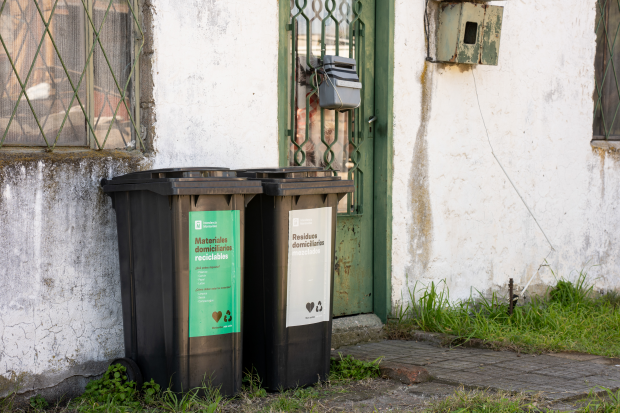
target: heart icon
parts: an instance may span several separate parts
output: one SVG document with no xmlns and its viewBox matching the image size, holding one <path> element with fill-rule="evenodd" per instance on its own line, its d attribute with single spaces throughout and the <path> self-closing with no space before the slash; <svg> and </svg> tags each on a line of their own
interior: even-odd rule
<svg viewBox="0 0 620 413">
<path fill-rule="evenodd" d="M 312 312 L 312 311 L 314 307 L 314 302 L 310 302 L 312 303 L 307 303 L 306 306 L 306 310 L 307 308 L 308 312 Z"/>
<path fill-rule="evenodd" d="M 220 311 L 216 311 L 218 312 L 213 312 L 212 315 L 213 319 L 218 323 L 222 316 L 222 312 Z"/>
</svg>

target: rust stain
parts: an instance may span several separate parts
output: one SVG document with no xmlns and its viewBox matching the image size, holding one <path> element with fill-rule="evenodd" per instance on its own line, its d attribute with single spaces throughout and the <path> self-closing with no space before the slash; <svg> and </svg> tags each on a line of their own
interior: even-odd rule
<svg viewBox="0 0 620 413">
<path fill-rule="evenodd" d="M 429 166 L 427 138 L 428 124 L 430 119 L 432 92 L 432 70 L 426 61 L 419 81 L 422 87 L 421 100 L 421 117 L 414 147 L 412 170 L 410 174 L 409 195 L 411 204 L 412 222 L 409 231 L 409 252 L 412 260 L 411 271 L 415 278 L 419 278 L 428 267 L 430 261 L 432 249 L 432 235 L 433 225 L 429 186 L 430 182 L 428 174 Z"/>
<path fill-rule="evenodd" d="M 606 178 L 605 167 L 608 158 L 612 162 L 612 166 L 617 167 L 620 163 L 620 149 L 613 146 L 606 147 L 592 146 L 592 153 L 600 158 L 600 166 L 599 173 L 601 184 L 601 198 L 604 198 L 606 190 Z"/>
</svg>

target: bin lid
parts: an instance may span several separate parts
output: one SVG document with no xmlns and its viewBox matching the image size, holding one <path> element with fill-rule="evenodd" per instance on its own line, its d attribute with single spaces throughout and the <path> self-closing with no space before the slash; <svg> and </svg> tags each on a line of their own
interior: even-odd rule
<svg viewBox="0 0 620 413">
<path fill-rule="evenodd" d="M 193 167 L 189 168 L 173 168 L 149 170 L 134 172 L 109 179 L 103 179 L 101 185 L 106 193 L 147 190 L 162 195 L 193 195 L 216 194 L 258 194 L 263 192 L 260 182 L 253 181 L 246 178 L 237 176 L 236 172 L 228 168 L 208 167 Z"/>
<path fill-rule="evenodd" d="M 238 170 L 236 175 L 255 179 L 268 180 L 280 180 L 285 179 L 289 181 L 294 179 L 296 180 L 301 179 L 305 180 L 315 178 L 329 178 L 326 180 L 337 180 L 342 178 L 334 176 L 333 172 L 320 167 L 303 167 L 270 168 L 259 168 Z"/>
<path fill-rule="evenodd" d="M 343 180 L 338 176 L 334 176 L 334 171 L 325 169 L 321 167 L 300 167 L 270 168 L 261 168 L 237 170 L 237 175 L 261 182 L 263 186 L 265 194 L 275 196 L 289 196 L 315 194 L 328 194 L 332 193 L 341 194 L 345 194 L 354 191 L 354 181 L 350 180 Z"/>
</svg>

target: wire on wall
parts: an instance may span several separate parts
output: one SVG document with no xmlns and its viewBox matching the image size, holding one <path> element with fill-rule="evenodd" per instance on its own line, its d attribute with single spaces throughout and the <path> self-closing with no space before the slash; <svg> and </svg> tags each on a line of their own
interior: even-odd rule
<svg viewBox="0 0 620 413">
<path fill-rule="evenodd" d="M 514 183 L 498 158 L 495 153 L 491 143 L 489 134 L 481 107 L 477 86 L 474 70 L 471 71 L 473 77 L 476 96 L 479 109 L 489 145 L 493 156 L 517 194 L 538 227 L 540 229 L 551 248 L 549 252 L 543 260 L 535 274 L 530 278 L 521 294 L 523 296 L 533 279 L 539 272 L 542 267 L 548 265 L 547 260 L 549 256 L 555 249 L 549 238 L 538 221 Z"/>
</svg>

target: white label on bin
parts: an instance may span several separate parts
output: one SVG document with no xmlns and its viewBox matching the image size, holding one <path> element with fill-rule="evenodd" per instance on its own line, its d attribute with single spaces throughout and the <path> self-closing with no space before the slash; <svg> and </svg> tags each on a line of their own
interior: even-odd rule
<svg viewBox="0 0 620 413">
<path fill-rule="evenodd" d="M 286 327 L 307 325 L 330 320 L 330 299 L 332 256 L 331 252 L 332 216 L 332 207 L 323 208 L 289 211 L 289 220 L 287 294 Z"/>
</svg>

